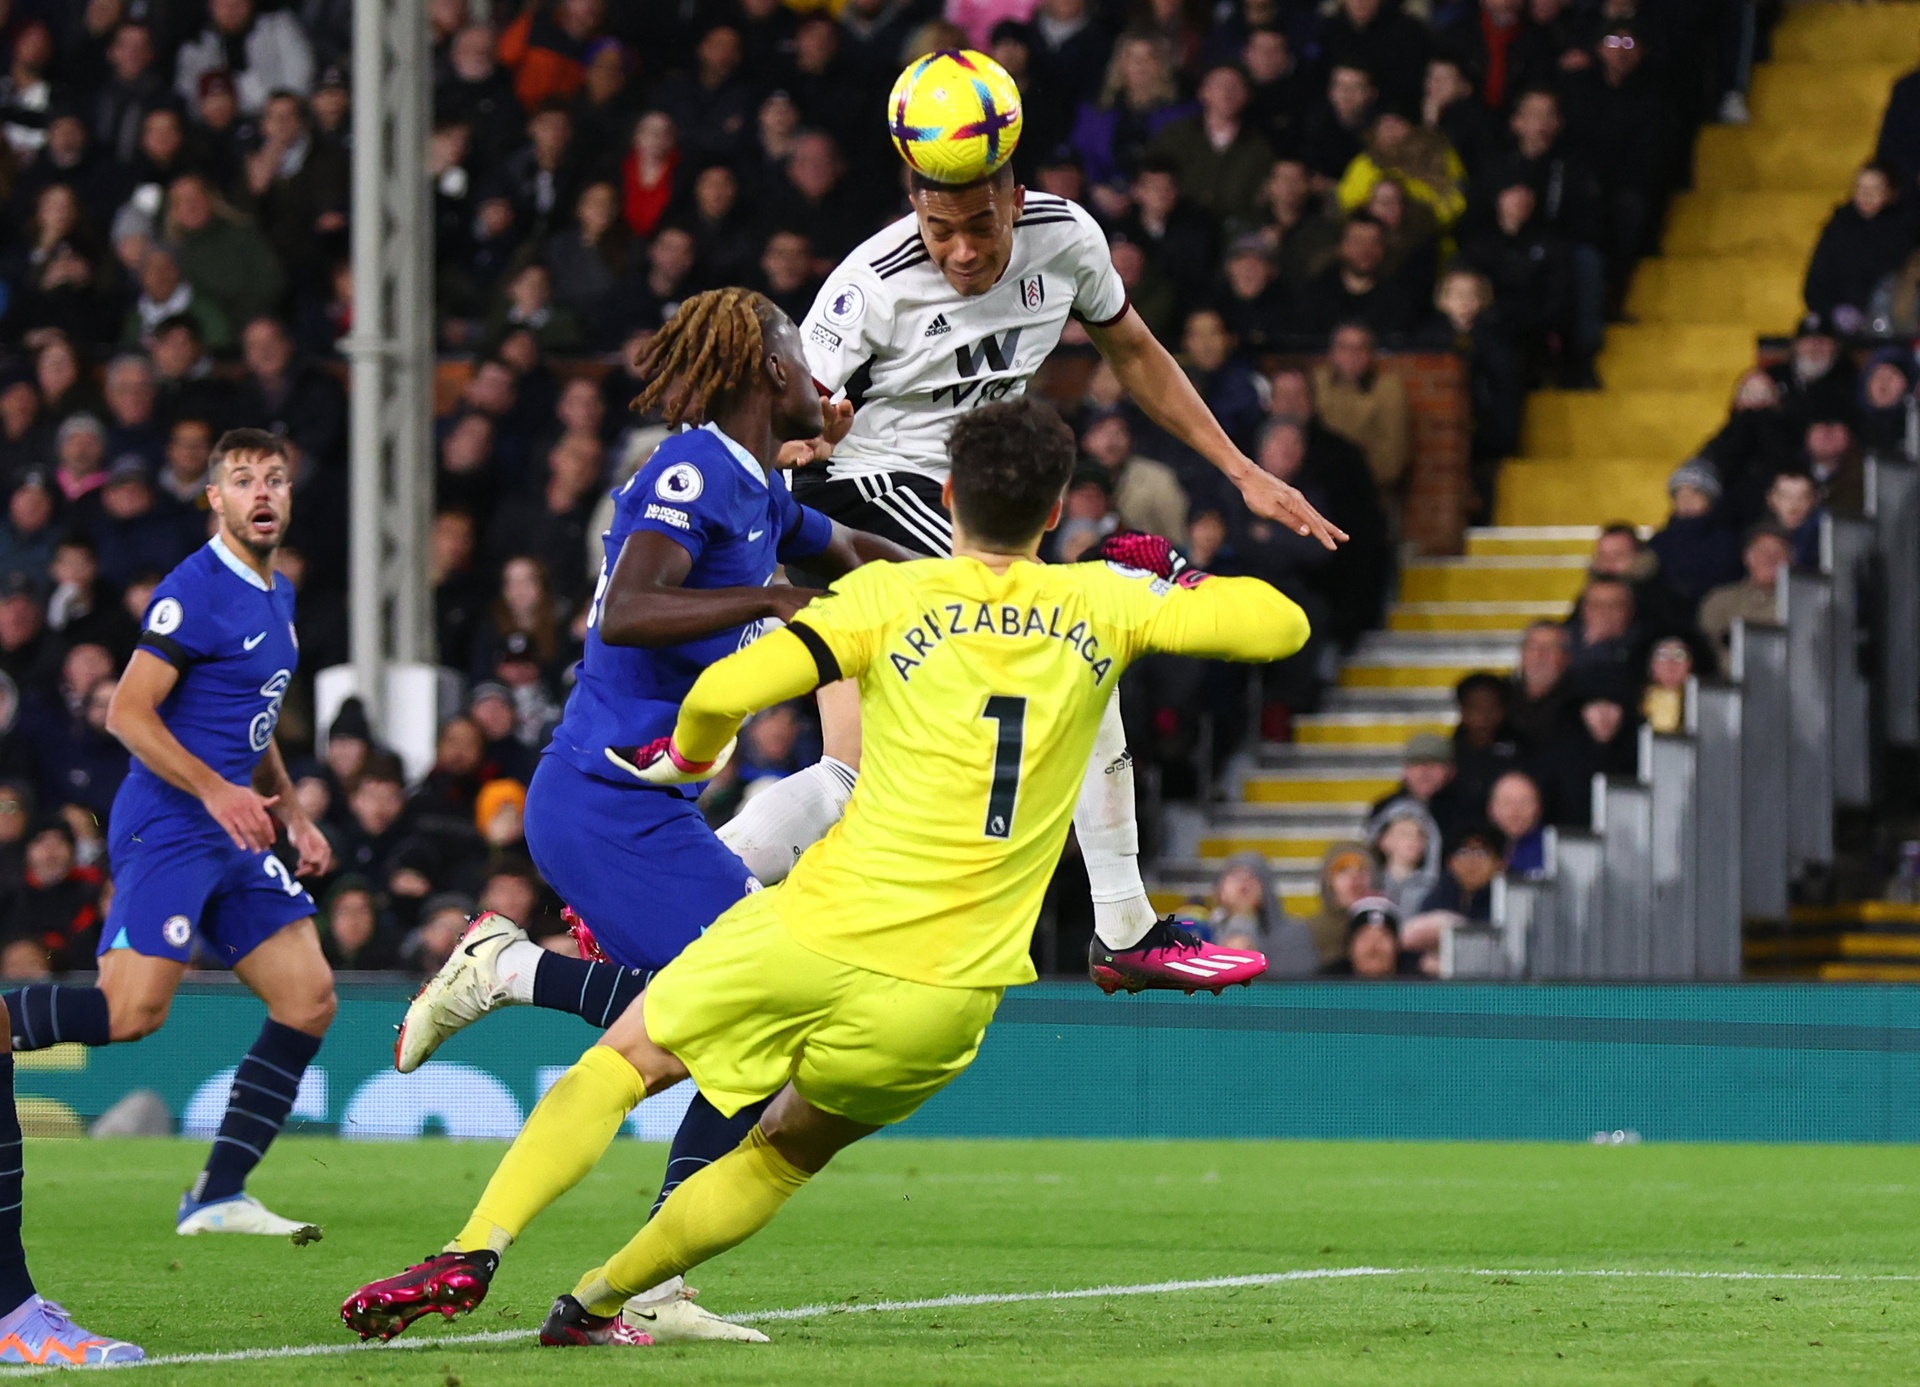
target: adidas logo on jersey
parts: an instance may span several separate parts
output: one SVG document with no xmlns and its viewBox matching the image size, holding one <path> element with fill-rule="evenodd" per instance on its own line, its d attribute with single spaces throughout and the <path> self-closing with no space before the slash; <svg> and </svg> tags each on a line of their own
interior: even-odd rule
<svg viewBox="0 0 1920 1387">
<path fill-rule="evenodd" d="M 949 333 L 951 329 L 943 313 L 937 315 L 928 326 L 924 334 L 924 338 L 930 338 Z"/>
</svg>

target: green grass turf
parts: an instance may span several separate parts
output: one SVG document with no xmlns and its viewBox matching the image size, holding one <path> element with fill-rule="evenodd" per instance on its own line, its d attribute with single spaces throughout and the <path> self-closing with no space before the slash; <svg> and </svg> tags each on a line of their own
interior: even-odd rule
<svg viewBox="0 0 1920 1387">
<path fill-rule="evenodd" d="M 767 1232 L 695 1274 L 706 1304 L 722 1312 L 972 1293 L 1037 1291 L 1352 1266 L 1415 1269 L 1407 1275 L 1136 1296 L 849 1315 L 768 1324 L 773 1345 L 543 1352 L 529 1342 L 140 1369 L 130 1382 L 248 1384 L 388 1383 L 443 1387 L 610 1383 L 1327 1383 L 1772 1383 L 1920 1381 L 1920 1283 L 1864 1278 L 1920 1274 L 1920 1172 L 1909 1149 L 1237 1143 L 897 1142 L 857 1147 L 798 1196 Z M 167 1354 L 348 1341 L 336 1308 L 348 1290 L 435 1250 L 459 1225 L 501 1151 L 495 1144 L 380 1144 L 288 1139 L 277 1146 L 253 1186 L 272 1208 L 325 1224 L 325 1242 L 297 1249 L 280 1240 L 173 1236 L 170 1212 L 204 1150 L 187 1142 L 34 1142 L 28 1146 L 27 1242 L 37 1280 L 85 1323 Z M 628 1236 L 654 1190 L 664 1150 L 622 1141 L 587 1182 L 554 1207 L 509 1255 L 486 1305 L 445 1329 L 424 1321 L 405 1337 L 535 1328 L 551 1298 Z M 1476 1268 L 1831 1273 L 1842 1280 L 1719 1280 L 1498 1276 Z"/>
</svg>

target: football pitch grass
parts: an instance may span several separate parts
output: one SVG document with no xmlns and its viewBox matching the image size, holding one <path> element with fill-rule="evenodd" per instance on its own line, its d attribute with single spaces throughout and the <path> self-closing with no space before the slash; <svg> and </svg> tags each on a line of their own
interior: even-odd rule
<svg viewBox="0 0 1920 1387">
<path fill-rule="evenodd" d="M 854 1149 L 798 1195 L 764 1234 L 694 1274 L 704 1304 L 723 1314 L 757 1317 L 773 1344 L 541 1351 L 531 1337 L 551 1299 L 628 1237 L 654 1192 L 665 1149 L 625 1141 L 510 1252 L 486 1303 L 469 1318 L 422 1321 L 392 1348 L 355 1350 L 336 1312 L 348 1291 L 435 1251 L 460 1224 L 502 1150 L 495 1143 L 352 1143 L 293 1137 L 276 1147 L 252 1187 L 274 1209 L 324 1225 L 325 1241 L 299 1249 L 279 1239 L 174 1236 L 170 1212 L 205 1148 L 176 1141 L 29 1142 L 25 1236 L 38 1284 L 89 1327 L 142 1342 L 152 1356 L 215 1355 L 127 1370 L 135 1383 L 410 1384 L 469 1387 L 654 1381 L 691 1384 L 1110 1383 L 1775 1383 L 1920 1381 L 1920 1171 L 1911 1148 L 876 1141 Z"/>
</svg>

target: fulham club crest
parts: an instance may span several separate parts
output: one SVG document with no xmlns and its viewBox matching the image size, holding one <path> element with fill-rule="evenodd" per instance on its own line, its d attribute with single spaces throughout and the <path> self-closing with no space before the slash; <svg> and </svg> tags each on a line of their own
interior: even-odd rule
<svg viewBox="0 0 1920 1387">
<path fill-rule="evenodd" d="M 1037 273 L 1021 279 L 1019 287 L 1020 300 L 1023 308 L 1030 312 L 1038 312 L 1044 304 L 1045 298 L 1044 277 Z"/>
</svg>

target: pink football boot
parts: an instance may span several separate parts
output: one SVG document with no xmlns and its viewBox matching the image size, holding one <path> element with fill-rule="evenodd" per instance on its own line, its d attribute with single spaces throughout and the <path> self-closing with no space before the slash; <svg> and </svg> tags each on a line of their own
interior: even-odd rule
<svg viewBox="0 0 1920 1387">
<path fill-rule="evenodd" d="M 1217 995 L 1230 985 L 1248 985 L 1267 970 L 1266 956 L 1254 950 L 1226 950 L 1181 927 L 1171 915 L 1162 917 L 1138 944 L 1127 950 L 1112 950 L 1096 935 L 1089 945 L 1089 974 L 1093 981 L 1109 996 L 1122 988 L 1131 993 L 1152 989 L 1181 991 L 1189 995 L 1201 989 Z"/>
</svg>

